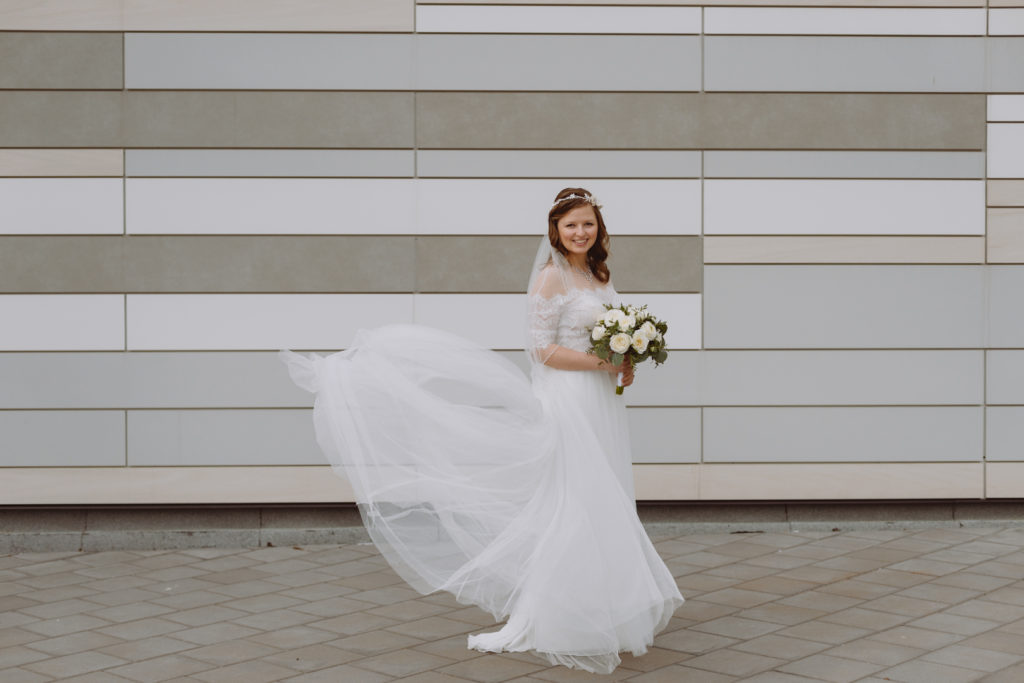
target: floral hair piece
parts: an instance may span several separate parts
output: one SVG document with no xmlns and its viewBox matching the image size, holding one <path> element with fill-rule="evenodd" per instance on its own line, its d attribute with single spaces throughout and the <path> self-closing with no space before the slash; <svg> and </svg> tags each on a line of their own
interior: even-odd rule
<svg viewBox="0 0 1024 683">
<path fill-rule="evenodd" d="M 588 196 L 584 195 L 578 195 L 574 193 L 558 199 L 553 203 L 553 207 L 570 200 L 575 199 L 582 199 L 599 209 L 602 208 L 595 197 L 592 195 Z"/>
</svg>

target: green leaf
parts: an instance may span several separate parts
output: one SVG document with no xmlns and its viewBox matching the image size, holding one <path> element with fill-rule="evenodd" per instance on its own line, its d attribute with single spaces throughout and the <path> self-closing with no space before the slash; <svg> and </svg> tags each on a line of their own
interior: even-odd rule
<svg viewBox="0 0 1024 683">
<path fill-rule="evenodd" d="M 611 364 L 617 366 L 622 364 L 624 359 L 624 354 L 614 353 L 611 358 Z"/>
<path fill-rule="evenodd" d="M 656 363 L 660 364 L 666 362 L 668 353 L 663 349 L 659 349 L 654 357 Z"/>
</svg>

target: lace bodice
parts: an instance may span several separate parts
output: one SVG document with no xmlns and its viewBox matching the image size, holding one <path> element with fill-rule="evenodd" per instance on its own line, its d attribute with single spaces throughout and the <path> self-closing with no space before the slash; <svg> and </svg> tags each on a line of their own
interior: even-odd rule
<svg viewBox="0 0 1024 683">
<path fill-rule="evenodd" d="M 546 298 L 541 296 L 531 296 L 529 304 L 529 342 L 539 355 L 549 345 L 554 344 L 574 350 L 585 352 L 591 347 L 590 332 L 597 317 L 605 310 L 604 304 L 613 303 L 618 296 L 610 282 L 602 286 L 592 289 L 572 289 L 565 293 Z"/>
</svg>

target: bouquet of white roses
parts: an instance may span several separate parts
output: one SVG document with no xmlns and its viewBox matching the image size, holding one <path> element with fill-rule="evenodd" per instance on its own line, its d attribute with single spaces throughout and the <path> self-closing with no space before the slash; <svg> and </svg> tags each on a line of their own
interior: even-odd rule
<svg viewBox="0 0 1024 683">
<path fill-rule="evenodd" d="M 625 305 L 614 306 L 606 303 L 606 311 L 598 317 L 591 331 L 592 346 L 588 352 L 607 362 L 617 366 L 627 361 L 634 367 L 639 363 L 649 359 L 657 365 L 664 363 L 667 358 L 667 352 L 664 347 L 664 335 L 667 331 L 667 324 L 657 319 L 647 311 L 646 305 L 638 307 Z M 622 377 L 620 372 L 617 383 L 616 394 L 623 394 Z"/>
</svg>

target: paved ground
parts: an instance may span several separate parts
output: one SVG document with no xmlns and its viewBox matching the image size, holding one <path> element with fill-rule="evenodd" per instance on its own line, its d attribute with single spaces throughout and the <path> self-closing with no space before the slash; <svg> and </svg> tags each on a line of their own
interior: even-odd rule
<svg viewBox="0 0 1024 683">
<path fill-rule="evenodd" d="M 445 595 L 421 597 L 405 586 L 370 545 L 27 554 L 0 556 L 0 682 L 51 681 L 103 682 L 200 681 L 373 683 L 396 680 L 412 683 L 611 681 L 628 680 L 634 683 L 754 681 L 765 683 L 810 681 L 1024 682 L 1024 527 L 694 535 L 655 539 L 688 600 L 646 657 L 625 659 L 614 675 L 603 677 L 546 666 L 527 655 L 485 655 L 465 650 L 465 634 L 490 628 L 489 618 L 477 609 L 461 607 Z"/>
</svg>

